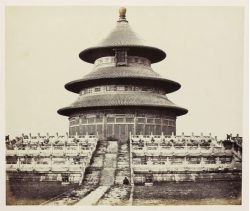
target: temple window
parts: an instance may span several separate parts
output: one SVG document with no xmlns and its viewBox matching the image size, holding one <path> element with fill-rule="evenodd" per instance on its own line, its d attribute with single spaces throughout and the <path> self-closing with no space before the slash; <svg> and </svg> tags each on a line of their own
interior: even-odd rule
<svg viewBox="0 0 250 211">
<path fill-rule="evenodd" d="M 134 118 L 126 118 L 126 122 L 134 122 Z"/>
<path fill-rule="evenodd" d="M 96 118 L 96 123 L 102 123 L 103 122 L 103 118 Z"/>
<path fill-rule="evenodd" d="M 144 130 L 143 132 L 144 125 L 142 124 L 138 124 L 138 132 L 137 130 L 138 134 L 143 134 Z"/>
<path fill-rule="evenodd" d="M 115 50 L 115 54 L 116 66 L 127 66 L 127 50 L 129 49 L 113 49 Z"/>
<path fill-rule="evenodd" d="M 147 123 L 153 123 L 154 119 L 147 119 Z"/>
<path fill-rule="evenodd" d="M 163 130 L 164 135 L 168 135 L 168 128 L 169 127 L 165 126 L 164 125 Z"/>
<path fill-rule="evenodd" d="M 150 135 L 151 133 L 154 134 L 154 125 L 145 125 L 145 135 Z"/>
<path fill-rule="evenodd" d="M 86 135 L 86 126 L 82 126 L 81 135 Z"/>
<path fill-rule="evenodd" d="M 78 125 L 79 125 L 79 119 L 77 119 L 76 121 L 75 119 L 75 124 Z"/>
<path fill-rule="evenodd" d="M 97 130 L 99 135 L 102 135 L 102 125 L 97 125 Z"/>
<path fill-rule="evenodd" d="M 100 92 L 101 91 L 100 88 L 95 88 L 95 92 Z"/>
<path fill-rule="evenodd" d="M 168 120 L 164 120 L 164 125 L 168 125 Z"/>
<path fill-rule="evenodd" d="M 134 133 L 134 125 L 132 124 L 128 124 L 128 133 L 132 132 L 131 133 L 133 136 Z"/>
<path fill-rule="evenodd" d="M 79 126 L 76 126 L 75 128 L 75 132 L 79 135 L 80 134 L 79 130 Z"/>
<path fill-rule="evenodd" d="M 94 123 L 94 118 L 89 118 L 88 121 L 88 123 Z"/>
<path fill-rule="evenodd" d="M 161 135 L 161 125 L 156 125 L 156 135 Z"/>
<path fill-rule="evenodd" d="M 91 135 L 96 135 L 96 126 L 94 125 L 88 125 L 88 134 Z"/>
<path fill-rule="evenodd" d="M 81 123 L 83 124 L 87 124 L 87 119 L 85 118 L 81 118 Z"/>
<path fill-rule="evenodd" d="M 125 122 L 124 121 L 124 119 L 122 118 L 116 118 L 116 122 L 119 123 Z"/>
<path fill-rule="evenodd" d="M 141 123 L 145 123 L 145 118 L 138 118 L 138 122 Z"/>
<path fill-rule="evenodd" d="M 161 119 L 155 119 L 155 123 L 157 124 L 161 124 Z"/>
<path fill-rule="evenodd" d="M 117 86 L 117 91 L 124 91 L 125 89 L 125 87 L 123 86 Z"/>
<path fill-rule="evenodd" d="M 110 123 L 114 123 L 115 121 L 115 119 L 113 118 L 107 118 L 107 122 Z"/>
<path fill-rule="evenodd" d="M 108 124 L 108 136 L 113 135 L 113 125 L 112 124 Z"/>
</svg>

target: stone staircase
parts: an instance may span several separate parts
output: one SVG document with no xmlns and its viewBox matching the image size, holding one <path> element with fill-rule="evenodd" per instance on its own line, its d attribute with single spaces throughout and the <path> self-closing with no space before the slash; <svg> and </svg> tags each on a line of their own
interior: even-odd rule
<svg viewBox="0 0 250 211">
<path fill-rule="evenodd" d="M 100 141 L 96 149 L 95 153 L 94 153 L 90 162 L 90 166 L 87 168 L 86 169 L 85 175 L 83 181 L 83 186 L 87 186 L 91 185 L 92 186 L 96 186 L 99 184 L 101 175 L 101 172 L 104 166 L 104 159 L 107 148 L 107 142 L 101 141 Z"/>
<path fill-rule="evenodd" d="M 131 205 L 130 200 L 131 190 L 131 186 L 129 185 L 123 185 L 123 181 L 126 176 L 130 182 L 130 171 L 129 148 L 127 143 L 121 142 L 120 141 L 118 148 L 117 147 L 116 158 L 117 162 L 115 163 L 113 159 L 116 157 L 110 156 L 115 154 L 106 154 L 105 160 L 104 163 L 105 166 L 103 172 L 102 170 L 102 175 L 101 180 L 104 179 L 105 181 L 101 181 L 102 184 L 105 185 L 107 184 L 111 186 L 109 190 L 103 195 L 96 205 L 101 205 L 122 206 L 126 206 Z"/>
<path fill-rule="evenodd" d="M 128 143 L 121 143 L 118 150 L 117 167 L 115 175 L 115 184 L 121 185 L 122 184 L 125 177 L 127 177 L 130 183 L 130 164 L 129 151 L 129 147 Z"/>
<path fill-rule="evenodd" d="M 109 141 L 108 144 L 105 156 L 104 162 L 103 169 L 101 172 L 100 185 L 105 186 L 110 186 L 114 184 L 115 176 L 115 172 L 117 165 L 117 161 L 118 143 L 115 141 Z"/>
<path fill-rule="evenodd" d="M 89 167 L 87 167 L 85 173 L 82 185 L 60 195 L 42 204 L 43 205 L 73 205 L 77 203 L 82 200 L 81 199 L 85 198 L 91 193 L 98 189 L 99 183 L 100 183 L 101 173 L 103 169 L 104 165 L 104 161 L 105 155 L 107 148 L 107 142 L 103 141 L 99 141 L 97 145 L 96 150 L 93 155 L 91 159 Z M 99 196 L 101 197 L 103 194 Z M 104 189 L 103 192 L 105 192 Z"/>
</svg>

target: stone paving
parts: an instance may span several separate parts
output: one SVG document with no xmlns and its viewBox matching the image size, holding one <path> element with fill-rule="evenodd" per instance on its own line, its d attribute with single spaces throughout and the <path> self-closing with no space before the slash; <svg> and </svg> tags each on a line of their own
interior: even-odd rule
<svg viewBox="0 0 250 211">
<path fill-rule="evenodd" d="M 99 187 L 84 198 L 74 205 L 95 205 L 98 201 L 103 195 L 110 187 L 111 186 L 101 186 Z"/>
</svg>

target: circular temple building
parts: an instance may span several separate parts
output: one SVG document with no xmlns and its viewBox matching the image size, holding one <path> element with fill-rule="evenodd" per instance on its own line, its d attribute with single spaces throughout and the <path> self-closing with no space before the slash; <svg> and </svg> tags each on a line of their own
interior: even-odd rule
<svg viewBox="0 0 250 211">
<path fill-rule="evenodd" d="M 85 134 L 94 135 L 98 133 L 100 139 L 114 138 L 127 141 L 130 131 L 133 136 L 137 134 L 148 135 L 153 134 L 158 135 L 162 134 L 169 135 L 176 132 L 176 118 L 187 113 L 187 109 L 178 106 L 169 100 L 166 94 L 171 93 L 180 89 L 181 85 L 174 81 L 166 79 L 161 76 L 152 69 L 151 64 L 162 61 L 166 57 L 166 53 L 160 49 L 145 45 L 142 39 L 140 39 L 131 27 L 125 17 L 126 11 L 125 7 L 119 9 L 120 16 L 116 26 L 105 39 L 95 46 L 86 49 L 79 53 L 79 57 L 86 62 L 91 63 L 95 66 L 92 71 L 81 79 L 72 81 L 66 84 L 65 88 L 70 91 L 79 94 L 78 99 L 69 106 L 58 110 L 59 114 L 69 117 L 69 135 L 87 135 Z"/>
</svg>

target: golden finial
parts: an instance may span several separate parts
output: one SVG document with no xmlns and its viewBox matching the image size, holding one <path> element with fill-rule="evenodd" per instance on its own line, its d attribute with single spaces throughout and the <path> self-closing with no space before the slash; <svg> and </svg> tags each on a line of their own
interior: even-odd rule
<svg viewBox="0 0 250 211">
<path fill-rule="evenodd" d="M 120 17 L 121 16 L 125 16 L 126 12 L 126 8 L 123 7 L 119 8 Z"/>
<path fill-rule="evenodd" d="M 126 19 L 126 8 L 122 7 L 121 8 L 120 6 L 119 11 L 120 16 L 118 17 L 120 17 L 118 22 L 124 21 L 127 22 Z"/>
</svg>

